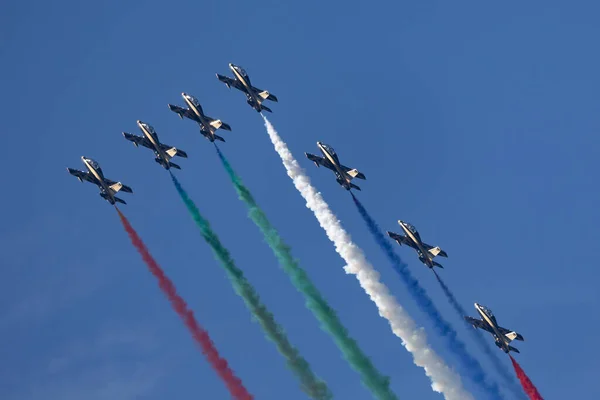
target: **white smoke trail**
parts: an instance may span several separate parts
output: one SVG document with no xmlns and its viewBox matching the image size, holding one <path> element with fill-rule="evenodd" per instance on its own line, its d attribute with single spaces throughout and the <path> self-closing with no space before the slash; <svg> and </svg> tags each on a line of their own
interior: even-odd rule
<svg viewBox="0 0 600 400">
<path fill-rule="evenodd" d="M 447 366 L 443 360 L 429 347 L 424 330 L 416 326 L 414 321 L 390 293 L 388 288 L 379 281 L 379 274 L 367 260 L 362 251 L 352 240 L 321 195 L 311 184 L 308 178 L 274 128 L 263 114 L 268 134 L 287 171 L 295 186 L 307 202 L 307 206 L 315 215 L 328 237 L 334 244 L 337 252 L 348 265 L 344 268 L 347 274 L 355 274 L 361 286 L 376 305 L 380 315 L 388 321 L 394 334 L 401 339 L 404 347 L 413 355 L 414 363 L 424 369 L 426 374 L 431 379 L 433 391 L 442 393 L 447 400 L 474 400 L 473 396 L 463 387 L 460 376 Z"/>
</svg>

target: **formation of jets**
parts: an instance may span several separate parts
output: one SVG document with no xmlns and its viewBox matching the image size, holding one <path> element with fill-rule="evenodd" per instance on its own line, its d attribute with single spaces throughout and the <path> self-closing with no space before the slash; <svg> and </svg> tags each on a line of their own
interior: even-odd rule
<svg viewBox="0 0 600 400">
<path fill-rule="evenodd" d="M 171 161 L 175 157 L 187 158 L 187 153 L 175 147 L 161 143 L 154 127 L 138 119 L 137 124 L 144 136 L 138 136 L 123 131 L 124 138 L 133 143 L 136 147 L 140 145 L 152 150 L 155 156 L 155 161 L 168 171 L 170 168 L 181 169 L 181 167 Z M 106 178 L 98 162 L 82 155 L 81 159 L 88 171 L 67 168 L 68 172 L 81 182 L 85 181 L 98 185 L 102 197 L 112 205 L 119 203 L 126 204 L 125 201 L 115 196 L 118 192 L 133 193 L 130 187 Z M 231 131 L 231 127 L 219 119 L 213 119 L 205 114 L 198 100 L 193 96 L 184 92 L 181 95 L 188 108 L 168 104 L 169 109 L 180 116 L 194 121 L 199 125 L 201 134 L 212 143 L 216 140 L 225 142 L 224 138 L 214 133 L 219 129 Z M 438 246 L 433 246 L 423 242 L 417 229 L 409 223 L 399 220 L 398 222 L 404 234 L 387 231 L 388 235 L 400 245 L 405 245 L 416 250 L 419 260 L 431 269 L 443 266 L 433 259 L 438 256 L 447 258 L 448 254 Z M 357 170 L 341 164 L 338 155 L 331 146 L 321 142 L 316 143 L 323 157 L 307 153 L 306 157 L 318 167 L 323 166 L 334 172 L 337 182 L 348 191 L 352 189 L 362 190 L 351 181 L 356 178 L 366 180 L 365 175 Z M 267 91 L 252 86 L 248 75 L 243 68 L 230 63 L 229 66 L 235 77 L 231 78 L 217 74 L 217 78 L 229 88 L 233 87 L 245 93 L 249 105 L 258 112 L 264 111 L 273 112 L 262 103 L 266 100 L 278 102 L 277 97 Z M 511 351 L 519 353 L 518 349 L 509 345 L 514 340 L 524 340 L 520 334 L 499 326 L 493 313 L 489 308 L 475 302 L 475 307 L 482 319 L 477 319 L 464 315 L 465 320 L 474 327 L 485 330 L 493 335 L 496 345 L 507 353 Z"/>
</svg>

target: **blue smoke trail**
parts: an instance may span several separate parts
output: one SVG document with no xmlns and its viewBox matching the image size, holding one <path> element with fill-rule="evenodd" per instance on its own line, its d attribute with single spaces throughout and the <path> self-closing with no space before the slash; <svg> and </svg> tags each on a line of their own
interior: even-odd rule
<svg viewBox="0 0 600 400">
<path fill-rule="evenodd" d="M 380 228 L 357 198 L 351 193 L 355 204 L 359 212 L 367 225 L 369 230 L 374 237 L 377 243 L 384 252 L 392 264 L 394 269 L 401 277 L 408 288 L 410 293 L 420 306 L 432 320 L 435 328 L 447 341 L 449 349 L 457 356 L 468 375 L 476 384 L 486 391 L 489 396 L 494 399 L 504 399 L 496 382 L 488 383 L 489 378 L 477 360 L 468 353 L 465 344 L 457 338 L 457 333 L 454 329 L 441 315 L 427 294 L 410 272 L 407 266 L 394 251 L 390 243 L 387 241 Z"/>
<path fill-rule="evenodd" d="M 469 326 L 469 330 L 477 343 L 489 359 L 496 370 L 506 383 L 514 395 L 523 400 L 527 400 L 527 397 L 521 388 L 514 379 L 508 369 L 504 367 L 501 361 L 489 344 L 485 339 L 480 331 L 472 328 L 464 319 L 467 314 L 463 307 L 458 302 L 454 295 L 449 288 L 433 268 L 432 271 L 436 277 L 444 293 L 455 310 L 461 319 Z"/>
</svg>

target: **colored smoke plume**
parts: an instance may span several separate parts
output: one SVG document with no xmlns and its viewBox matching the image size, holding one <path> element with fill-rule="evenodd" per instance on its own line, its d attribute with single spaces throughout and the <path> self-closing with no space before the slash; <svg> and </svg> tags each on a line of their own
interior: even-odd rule
<svg viewBox="0 0 600 400">
<path fill-rule="evenodd" d="M 307 361 L 300 355 L 298 350 L 291 344 L 284 330 L 276 321 L 272 313 L 261 303 L 259 295 L 245 277 L 242 270 L 237 267 L 228 250 L 224 247 L 206 219 L 202 217 L 198 209 L 176 178 L 171 174 L 173 182 L 180 196 L 200 230 L 205 241 L 209 244 L 221 266 L 225 269 L 235 291 L 244 301 L 246 305 L 261 326 L 267 336 L 276 346 L 280 354 L 284 356 L 289 368 L 300 381 L 302 390 L 311 398 L 317 400 L 328 400 L 333 397 L 325 382 L 321 381 L 312 371 Z"/>
<path fill-rule="evenodd" d="M 295 186 L 307 203 L 307 207 L 312 211 L 329 238 L 334 243 L 336 251 L 346 263 L 345 271 L 356 276 L 361 286 L 378 308 L 379 314 L 388 321 L 394 334 L 401 339 L 404 346 L 412 355 L 415 364 L 423 368 L 426 374 L 431 379 L 433 391 L 442 393 L 446 399 L 459 400 L 472 400 L 473 396 L 463 387 L 460 376 L 447 366 L 440 356 L 428 345 L 424 330 L 416 326 L 415 322 L 390 293 L 389 289 L 379 280 L 379 274 L 367 260 L 363 252 L 353 241 L 317 190 L 311 185 L 310 180 L 266 117 L 263 116 L 268 134 L 287 171 L 288 176 L 292 179 Z"/>
<path fill-rule="evenodd" d="M 244 386 L 242 382 L 229 367 L 227 361 L 220 356 L 207 331 L 202 328 L 196 320 L 192 311 L 188 308 L 186 302 L 178 295 L 174 285 L 154 259 L 147 248 L 129 222 L 119 209 L 115 207 L 118 213 L 124 228 L 129 236 L 133 245 L 138 251 L 152 274 L 158 279 L 159 287 L 168 298 L 173 308 L 181 318 L 197 343 L 201 348 L 203 353 L 207 358 L 211 366 L 217 373 L 224 382 L 232 397 L 237 400 L 251 400 L 253 397 Z"/>
<path fill-rule="evenodd" d="M 508 386 L 508 387 L 517 398 L 525 399 L 527 398 L 523 392 L 522 388 L 518 385 L 509 371 L 503 364 L 496 354 L 497 353 L 496 349 L 491 348 L 488 341 L 484 338 L 481 331 L 474 329 L 465 320 L 465 324 L 469 325 L 469 330 L 477 343 L 489 359 L 496 370 Z M 432 270 L 445 295 L 459 317 L 464 321 L 464 317 L 468 314 L 458 302 L 456 298 L 449 288 L 433 268 Z"/>
<path fill-rule="evenodd" d="M 499 387 L 494 383 L 488 383 L 489 378 L 480 364 L 474 357 L 469 354 L 464 343 L 457 337 L 457 333 L 453 327 L 444 319 L 424 289 L 414 277 L 406 265 L 394 251 L 391 244 L 385 237 L 381 229 L 374 220 L 359 200 L 352 194 L 353 201 L 372 235 L 391 263 L 394 269 L 400 276 L 407 287 L 410 293 L 420 307 L 432 321 L 437 332 L 447 340 L 447 346 L 451 352 L 455 354 L 461 362 L 464 371 L 470 378 L 493 398 L 498 399 L 502 398 Z"/>
<path fill-rule="evenodd" d="M 377 399 L 386 400 L 397 399 L 389 387 L 389 379 L 381 374 L 373 365 L 368 357 L 364 354 L 355 341 L 351 338 L 334 311 L 311 281 L 304 270 L 300 267 L 292 255 L 291 250 L 285 243 L 276 230 L 268 220 L 265 214 L 259 207 L 248 189 L 244 185 L 222 153 L 217 147 L 217 152 L 223 165 L 231 180 L 240 198 L 249 207 L 249 217 L 257 225 L 279 262 L 282 268 L 289 276 L 296 289 L 305 296 L 307 307 L 319 321 L 323 330 L 330 334 L 338 347 L 342 352 L 347 362 L 360 374 L 362 383 L 369 389 Z"/>
<path fill-rule="evenodd" d="M 517 376 L 525 392 L 531 400 L 543 400 L 541 395 L 528 377 L 520 366 L 510 354 L 509 356 L 512 363 Z"/>
</svg>

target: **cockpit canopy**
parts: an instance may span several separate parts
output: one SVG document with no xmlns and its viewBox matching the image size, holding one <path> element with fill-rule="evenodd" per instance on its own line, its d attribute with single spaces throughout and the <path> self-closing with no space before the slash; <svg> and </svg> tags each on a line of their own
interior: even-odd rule
<svg viewBox="0 0 600 400">
<path fill-rule="evenodd" d="M 486 314 L 490 317 L 494 317 L 494 315 L 492 311 L 488 307 L 481 305 L 481 307 Z"/>
<path fill-rule="evenodd" d="M 193 96 L 189 94 L 184 95 L 196 106 L 200 106 L 199 101 Z"/>
<path fill-rule="evenodd" d="M 239 73 L 245 78 L 247 77 L 247 73 L 246 72 L 242 67 L 238 66 L 233 65 L 235 66 L 234 67 L 238 72 Z"/>
<path fill-rule="evenodd" d="M 327 152 L 333 156 L 336 156 L 336 153 L 334 149 L 330 146 L 326 144 L 322 144 L 322 146 Z"/>
<path fill-rule="evenodd" d="M 87 158 L 85 159 L 92 167 L 93 168 L 97 170 L 101 168 L 100 167 L 98 163 L 94 160 L 90 158 Z"/>
<path fill-rule="evenodd" d="M 406 222 L 405 223 L 406 228 L 412 232 L 414 234 L 418 233 L 417 232 L 416 228 L 411 224 Z"/>
<path fill-rule="evenodd" d="M 142 122 L 140 122 L 144 129 L 148 131 L 150 134 L 155 135 L 156 133 L 153 127 L 150 125 L 146 123 Z"/>
</svg>

